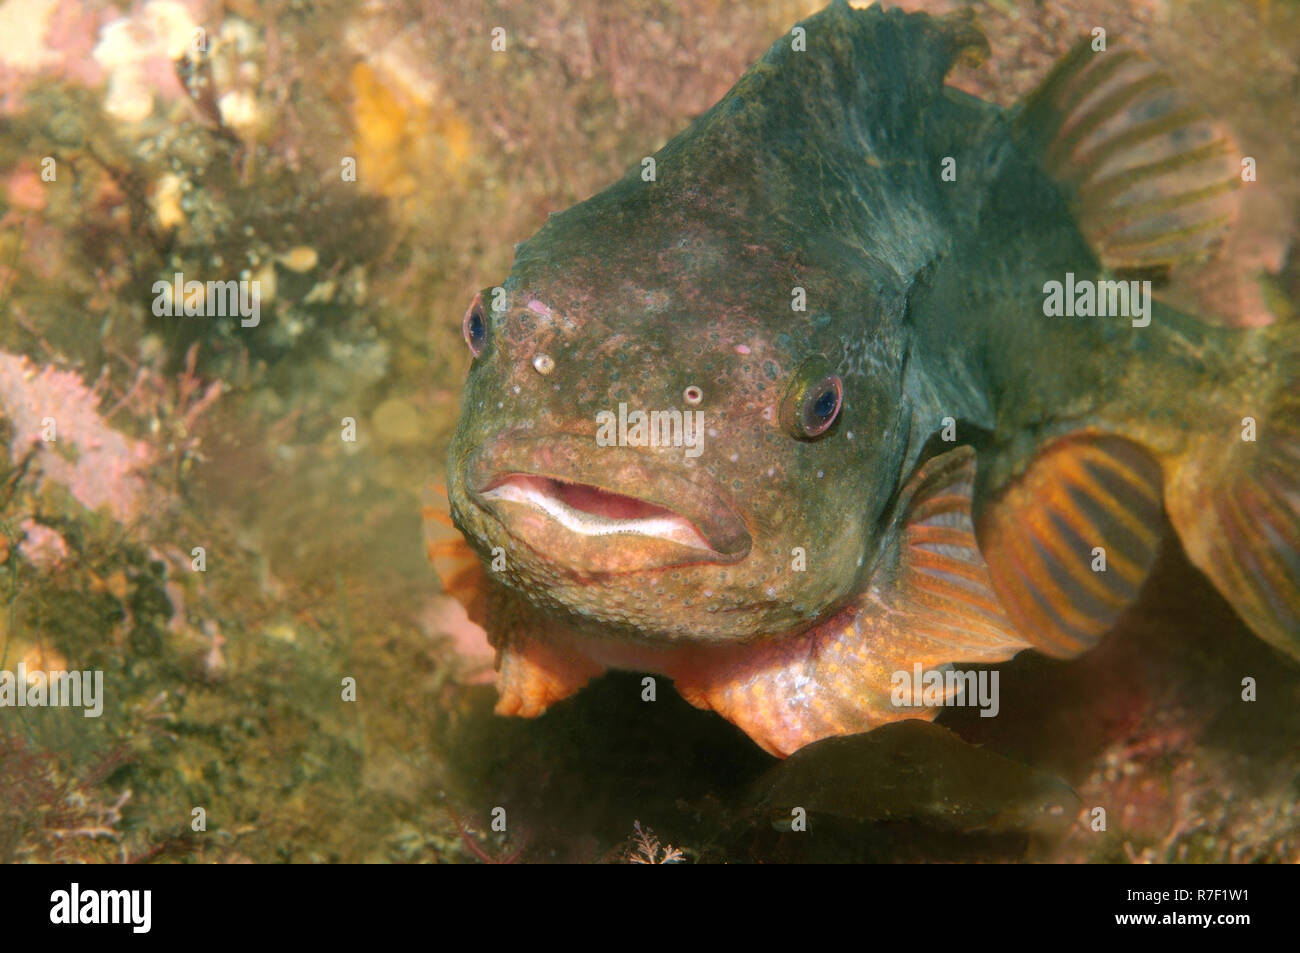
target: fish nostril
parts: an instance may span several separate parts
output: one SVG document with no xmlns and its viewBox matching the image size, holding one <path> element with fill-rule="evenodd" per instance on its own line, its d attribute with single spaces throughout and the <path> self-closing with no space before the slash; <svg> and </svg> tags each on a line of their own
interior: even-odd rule
<svg viewBox="0 0 1300 953">
<path fill-rule="evenodd" d="M 702 390 L 696 385 L 690 385 L 683 391 L 683 400 L 687 403 L 693 405 L 697 405 L 701 403 L 703 398 Z"/>
<path fill-rule="evenodd" d="M 554 360 L 548 354 L 542 353 L 538 353 L 533 359 L 532 363 L 536 371 L 544 376 L 549 374 L 554 370 L 555 364 Z"/>
</svg>

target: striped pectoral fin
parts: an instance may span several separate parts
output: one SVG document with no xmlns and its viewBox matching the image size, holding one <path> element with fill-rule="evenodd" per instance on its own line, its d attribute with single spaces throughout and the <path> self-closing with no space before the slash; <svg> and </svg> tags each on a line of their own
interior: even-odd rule
<svg viewBox="0 0 1300 953">
<path fill-rule="evenodd" d="M 947 687 L 935 695 L 899 695 L 900 678 L 912 680 L 916 672 L 938 672 L 956 662 L 986 663 L 1007 659 L 1028 646 L 1003 613 L 977 547 L 970 514 L 975 458 L 967 447 L 933 458 L 908 482 L 869 588 L 852 605 L 805 632 L 760 643 L 699 652 L 681 659 L 672 675 L 681 694 L 696 707 L 711 708 L 739 726 L 765 750 L 782 757 L 820 738 L 866 731 L 885 723 L 910 718 L 931 718 L 951 699 Z"/>
<path fill-rule="evenodd" d="M 1036 649 L 1056 657 L 1072 657 L 1094 646 L 1136 598 L 1157 554 L 1163 527 L 1160 466 L 1141 446 L 1111 435 L 1074 434 L 1055 441 L 1037 453 L 1022 473 L 997 488 L 982 486 L 976 496 L 976 527 L 993 586 L 1011 618 Z"/>
</svg>

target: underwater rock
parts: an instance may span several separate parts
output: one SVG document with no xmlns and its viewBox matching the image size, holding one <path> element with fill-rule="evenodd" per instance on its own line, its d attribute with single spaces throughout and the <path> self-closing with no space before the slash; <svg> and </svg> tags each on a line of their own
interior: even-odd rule
<svg viewBox="0 0 1300 953">
<path fill-rule="evenodd" d="M 918 720 L 904 720 L 861 734 L 829 738 L 804 747 L 767 773 L 757 785 L 756 804 L 776 829 L 791 830 L 793 811 L 801 808 L 807 817 L 807 830 L 815 830 L 820 819 L 861 823 L 909 822 L 946 832 L 1059 836 L 1076 816 L 1081 802 L 1070 787 L 1054 776 L 969 744 L 944 727 Z"/>
</svg>

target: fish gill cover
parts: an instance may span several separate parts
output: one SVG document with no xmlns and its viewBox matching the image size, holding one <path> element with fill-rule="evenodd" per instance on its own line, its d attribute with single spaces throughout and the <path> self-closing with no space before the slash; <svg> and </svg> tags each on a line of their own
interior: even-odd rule
<svg viewBox="0 0 1300 953">
<path fill-rule="evenodd" d="M 1296 862 L 1300 793 L 1300 345 L 1296 249 L 1295 7 L 1097 0 L 904 4 L 659 2 L 296 4 L 4 0 L 0 12 L 0 854 L 4 862 L 641 862 L 889 861 Z"/>
</svg>

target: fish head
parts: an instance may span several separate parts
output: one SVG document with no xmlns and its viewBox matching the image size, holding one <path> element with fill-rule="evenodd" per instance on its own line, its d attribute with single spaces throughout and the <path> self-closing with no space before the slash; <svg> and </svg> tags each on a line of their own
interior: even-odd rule
<svg viewBox="0 0 1300 953">
<path fill-rule="evenodd" d="M 477 294 L 464 317 L 464 336 L 473 356 L 447 472 L 453 520 L 501 581 L 536 603 L 609 626 L 624 626 L 640 639 L 718 641 L 793 630 L 840 606 L 857 592 L 880 540 L 876 527 L 895 488 L 903 447 L 901 361 L 887 343 L 862 333 L 863 307 L 872 290 L 844 280 L 830 262 L 819 267 L 793 244 L 736 228 L 735 217 L 697 211 L 689 217 L 582 204 L 556 217 L 520 247 L 508 279 Z M 638 221 L 642 227 L 610 236 L 609 222 Z"/>
</svg>

